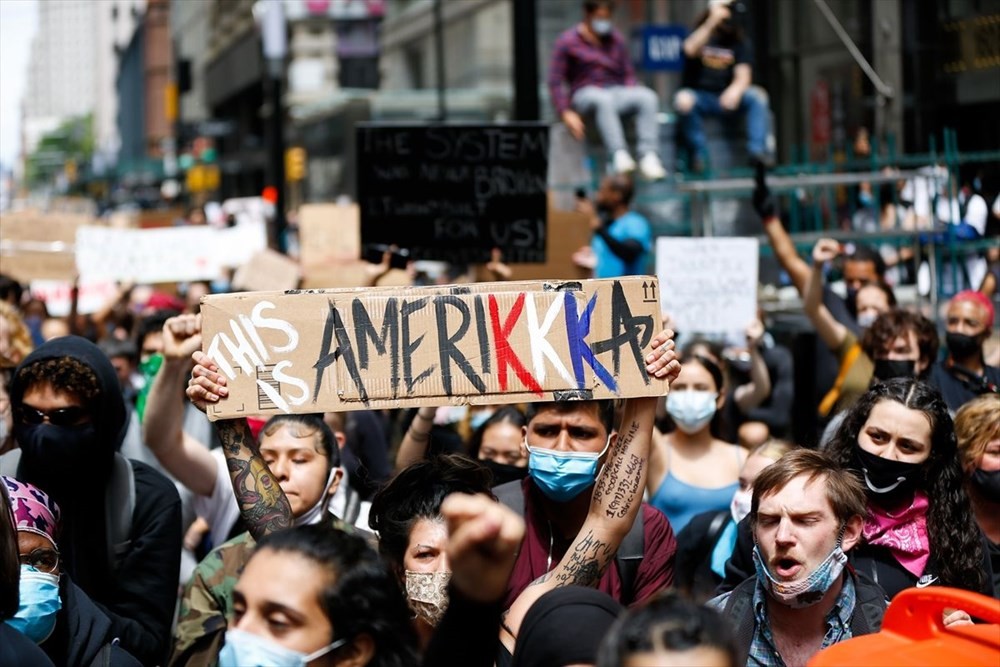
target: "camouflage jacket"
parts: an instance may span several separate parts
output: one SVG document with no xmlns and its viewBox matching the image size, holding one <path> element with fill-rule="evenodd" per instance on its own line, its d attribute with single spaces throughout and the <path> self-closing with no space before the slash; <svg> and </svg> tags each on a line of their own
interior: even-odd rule
<svg viewBox="0 0 1000 667">
<path fill-rule="evenodd" d="M 174 634 L 174 643 L 169 666 L 215 667 L 228 623 L 233 619 L 233 593 L 235 585 L 254 549 L 256 544 L 249 532 L 245 532 L 215 548 L 199 563 L 185 588 Z M 334 528 L 373 540 L 372 535 L 331 516 Z"/>
</svg>

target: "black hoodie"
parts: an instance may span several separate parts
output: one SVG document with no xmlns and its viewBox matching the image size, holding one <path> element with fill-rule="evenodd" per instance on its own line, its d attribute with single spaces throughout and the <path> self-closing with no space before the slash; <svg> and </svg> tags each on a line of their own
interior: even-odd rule
<svg viewBox="0 0 1000 667">
<path fill-rule="evenodd" d="M 165 657 L 169 640 L 169 631 L 176 599 L 181 547 L 181 524 L 180 501 L 174 485 L 161 474 L 140 462 L 132 461 L 136 502 L 132 518 L 129 549 L 123 554 L 115 571 L 111 571 L 107 550 L 105 500 L 114 458 L 128 425 L 127 414 L 115 370 L 100 348 L 83 338 L 70 336 L 49 341 L 35 350 L 18 366 L 11 384 L 10 399 L 16 411 L 21 405 L 27 386 L 24 369 L 40 361 L 70 357 L 94 371 L 100 389 L 92 407 L 92 428 L 57 427 L 50 424 L 29 426 L 15 419 L 14 434 L 23 452 L 16 477 L 39 487 L 56 500 L 62 511 L 61 552 L 63 569 L 111 620 L 113 636 L 119 638 L 123 647 L 144 664 L 155 664 Z"/>
<path fill-rule="evenodd" d="M 140 667 L 141 663 L 115 642 L 111 621 L 81 589 L 64 576 L 60 583 L 60 595 L 63 608 L 59 611 L 55 632 L 40 646 L 55 664 L 89 666 L 108 665 L 112 667 Z"/>
</svg>

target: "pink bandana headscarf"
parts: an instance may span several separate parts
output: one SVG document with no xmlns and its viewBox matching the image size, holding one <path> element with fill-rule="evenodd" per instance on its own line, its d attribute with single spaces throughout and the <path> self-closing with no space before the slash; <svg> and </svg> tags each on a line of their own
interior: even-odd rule
<svg viewBox="0 0 1000 667">
<path fill-rule="evenodd" d="M 57 504 L 43 491 L 32 485 L 7 476 L 2 476 L 3 483 L 6 485 L 17 530 L 33 532 L 48 538 L 55 546 L 61 513 Z"/>
<path fill-rule="evenodd" d="M 914 499 L 910 506 L 894 516 L 875 504 L 868 504 L 869 515 L 866 519 L 863 528 L 863 536 L 867 543 L 888 548 L 896 560 L 908 571 L 916 577 L 922 577 L 929 558 L 930 547 L 927 529 L 927 517 L 928 499 L 926 494 L 919 490 L 914 493 Z"/>
</svg>

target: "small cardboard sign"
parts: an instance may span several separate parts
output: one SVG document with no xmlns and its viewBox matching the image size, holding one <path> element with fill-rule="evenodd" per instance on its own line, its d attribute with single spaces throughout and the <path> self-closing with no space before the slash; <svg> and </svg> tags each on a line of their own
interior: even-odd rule
<svg viewBox="0 0 1000 667">
<path fill-rule="evenodd" d="M 74 247 L 77 230 L 84 224 L 95 224 L 95 219 L 86 215 L 59 213 L 41 213 L 33 211 L 4 213 L 0 221 L 0 271 L 22 282 L 37 280 L 49 280 L 72 281 L 78 273 L 74 257 Z"/>
<path fill-rule="evenodd" d="M 647 374 L 644 361 L 660 322 L 658 285 L 653 277 L 628 278 L 564 282 L 505 282 L 418 288 L 383 288 L 246 293 L 208 296 L 202 299 L 203 349 L 228 379 L 229 395 L 209 410 L 211 420 L 249 415 L 395 408 L 424 405 L 517 403 L 534 401 L 601 399 L 664 395 L 668 384 Z"/>
<path fill-rule="evenodd" d="M 273 250 L 266 248 L 256 254 L 246 263 L 237 270 L 232 281 L 233 289 L 251 291 L 278 290 L 289 290 L 298 287 L 301 271 L 298 263 L 284 255 Z"/>
<path fill-rule="evenodd" d="M 730 334 L 743 331 L 756 317 L 759 248 L 756 238 L 696 238 L 658 237 L 656 244 L 656 273 L 662 287 L 663 310 L 670 315 L 678 331 L 683 333 Z"/>
</svg>

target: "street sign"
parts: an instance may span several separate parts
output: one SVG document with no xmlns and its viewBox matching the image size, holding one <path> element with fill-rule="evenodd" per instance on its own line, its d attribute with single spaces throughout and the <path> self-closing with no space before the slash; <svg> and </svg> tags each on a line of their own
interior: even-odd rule
<svg viewBox="0 0 1000 667">
<path fill-rule="evenodd" d="M 683 42 L 689 32 L 686 26 L 677 24 L 669 25 L 646 25 L 633 31 L 633 39 L 637 45 L 636 64 L 640 69 L 648 71 L 680 71 L 683 67 L 684 58 L 683 47 Z"/>
</svg>

